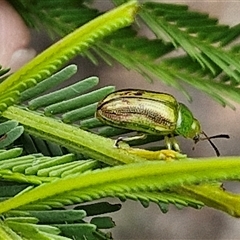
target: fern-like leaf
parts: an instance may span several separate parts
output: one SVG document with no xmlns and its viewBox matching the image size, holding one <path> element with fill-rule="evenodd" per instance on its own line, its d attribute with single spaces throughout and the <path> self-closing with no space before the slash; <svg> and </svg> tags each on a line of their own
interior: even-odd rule
<svg viewBox="0 0 240 240">
<path fill-rule="evenodd" d="M 9 239 L 6 236 L 18 239 L 58 239 L 62 240 L 79 239 L 91 239 L 95 240 L 102 239 L 110 239 L 108 235 L 102 232 L 101 229 L 105 229 L 107 225 L 109 228 L 114 227 L 113 221 L 110 226 L 111 220 L 109 217 L 105 217 L 102 222 L 102 227 L 96 219 L 101 219 L 96 216 L 92 219 L 90 223 L 83 220 L 88 214 L 83 210 L 79 210 L 75 209 L 69 210 L 61 209 L 63 210 L 53 210 L 49 211 L 45 210 L 39 211 L 12 211 L 8 213 L 4 216 L 4 220 L 0 222 L 0 227 L 1 237 L 5 236 L 5 239 Z M 112 211 L 119 210 L 114 205 L 112 205 Z M 89 210 L 92 205 L 88 205 Z M 103 205 L 105 203 L 100 203 Z"/>
<path fill-rule="evenodd" d="M 0 204 L 0 211 L 2 213 L 33 202 L 53 197 L 61 194 L 65 194 L 71 191 L 74 198 L 74 191 L 80 191 L 76 194 L 81 201 L 87 201 L 109 196 L 128 191 L 151 190 L 151 191 L 158 190 L 163 191 L 180 184 L 190 184 L 202 182 L 206 179 L 210 180 L 239 179 L 239 158 L 228 158 L 228 161 L 216 159 L 209 160 L 189 161 L 167 163 L 159 162 L 148 162 L 148 164 L 140 163 L 104 169 L 64 178 L 42 185 L 1 203 Z M 239 209 L 235 209 L 235 214 L 238 214 Z M 191 173 L 194 171 L 194 175 Z"/>
<path fill-rule="evenodd" d="M 168 85 L 173 86 L 184 93 L 190 101 L 191 97 L 181 84 L 181 80 L 206 93 L 221 104 L 234 108 L 233 104 L 228 100 L 240 101 L 238 88 L 240 79 L 239 69 L 239 58 L 237 54 L 238 45 L 229 49 L 228 45 L 233 42 L 239 35 L 240 28 L 239 25 L 231 27 L 225 25 L 219 24 L 217 18 L 211 18 L 208 14 L 190 11 L 186 5 L 146 2 L 141 7 L 140 16 L 156 36 L 154 40 L 138 37 L 131 31 L 127 30 L 110 36 L 110 38 L 91 45 L 92 50 L 102 57 L 106 62 L 111 63 L 111 58 L 113 58 L 129 69 L 133 69 L 137 71 L 145 77 L 150 80 L 156 77 Z M 44 1 L 35 5 L 27 4 L 25 0 L 22 0 L 18 3 L 12 2 L 25 19 L 27 23 L 33 23 L 36 28 L 40 19 L 49 31 L 62 35 L 82 24 L 84 22 L 99 14 L 91 5 L 87 5 L 83 2 L 70 1 L 64 2 L 60 0 L 49 3 L 50 2 Z M 178 67 L 171 65 L 166 59 L 167 53 L 178 53 L 182 48 L 185 52 L 184 57 L 188 58 L 186 64 L 178 64 Z M 96 63 L 96 59 L 89 49 L 80 52 Z M 112 0 L 117 6 L 126 2 L 125 0 Z M 13 103 L 9 100 L 2 108 L 3 109 L 8 105 Z M 192 69 L 197 69 L 198 74 L 192 72 Z M 71 23 L 69 26 L 69 14 L 71 14 Z M 226 91 L 227 88 L 227 93 L 222 96 L 222 92 Z M 61 7 L 55 9 L 56 4 Z M 191 69 L 182 73 L 183 68 L 186 70 Z M 18 98 L 16 94 L 12 99 Z M 78 12 L 82 13 L 79 18 Z M 169 59 L 174 61 L 175 57 Z M 226 78 L 228 81 L 221 81 Z M 54 24 L 57 20 L 58 24 Z"/>
<path fill-rule="evenodd" d="M 66 75 L 68 72 L 76 69 L 75 65 L 70 65 L 58 72 L 52 77 L 23 92 L 20 97 L 21 100 L 25 100 L 24 104 L 23 106 L 36 111 L 47 116 L 57 119 L 60 119 L 64 122 L 77 124 L 80 128 L 96 132 L 100 135 L 107 137 L 116 137 L 131 131 L 105 126 L 100 121 L 95 118 L 96 104 L 108 94 L 115 90 L 115 86 L 109 86 L 91 91 L 91 88 L 97 85 L 99 81 L 97 77 L 91 77 L 83 80 L 59 90 L 53 90 L 49 93 L 43 94 L 46 90 L 50 91 L 53 86 L 62 82 L 72 75 Z M 29 153 L 33 153 L 39 151 L 46 155 L 54 156 L 57 155 L 61 155 L 67 152 L 65 148 L 58 147 L 56 144 L 49 142 L 24 134 L 19 143 L 23 145 L 24 149 Z M 163 136 L 148 136 L 147 138 L 140 140 L 132 141 L 130 146 L 143 145 L 152 142 L 162 140 Z M 26 100 L 33 98 L 29 101 Z M 46 88 L 45 83 L 48 87 Z"/>
<path fill-rule="evenodd" d="M 160 76 L 169 84 L 181 89 L 182 87 L 175 78 L 191 83 L 213 96 L 221 103 L 226 104 L 226 99 L 220 93 L 227 93 L 220 89 L 228 84 L 232 96 L 238 98 L 239 67 L 235 65 L 238 56 L 233 53 L 233 48 L 226 51 L 212 45 L 217 43 L 222 46 L 228 44 L 238 36 L 239 27 L 232 28 L 217 25 L 217 21 L 205 15 L 189 12 L 184 6 L 144 4 L 140 16 L 148 22 L 158 37 L 165 35 L 164 39 L 149 40 L 145 38 L 138 37 L 132 29 L 124 29 L 100 42 L 94 41 L 113 31 L 131 23 L 137 6 L 136 1 L 132 1 L 117 10 L 103 15 L 76 32 L 63 39 L 61 47 L 57 44 L 7 79 L 0 86 L 2 93 L 0 100 L 4 118 L 13 120 L 4 123 L 8 128 L 1 134 L 10 136 L 11 128 L 16 129 L 18 122 L 23 125 L 32 148 L 42 152 L 46 155 L 50 155 L 54 152 L 61 156 L 49 157 L 40 154 L 22 155 L 22 149 L 18 148 L 0 151 L 0 175 L 2 182 L 7 180 L 11 191 L 7 194 L 6 187 L 1 185 L 2 192 L 0 206 L 1 219 L 0 226 L 0 236 L 17 238 L 20 234 L 26 238 L 50 238 L 65 239 L 73 236 L 92 239 L 107 239 L 111 237 L 100 232 L 99 228 L 112 228 L 114 224 L 111 218 L 95 216 L 119 208 L 115 206 L 103 206 L 103 212 L 97 212 L 95 206 L 83 206 L 79 204 L 107 197 L 117 197 L 123 200 L 128 199 L 139 200 L 145 208 L 152 202 L 157 203 L 163 212 L 167 212 L 167 205 L 172 204 L 179 208 L 186 206 L 201 208 L 204 204 L 224 211 L 234 216 L 240 216 L 239 195 L 223 192 L 221 186 L 211 184 L 217 181 L 239 179 L 239 157 L 199 159 L 197 161 L 176 155 L 179 161 L 166 162 L 162 161 L 150 161 L 136 155 L 132 148 L 120 149 L 113 147 L 114 140 L 96 135 L 96 131 L 105 136 L 116 136 L 124 131 L 104 126 L 94 117 L 97 102 L 115 89 L 111 86 L 91 91 L 89 90 L 99 82 L 96 77 L 89 78 L 63 89 L 49 93 L 45 91 L 66 80 L 77 71 L 74 65 L 69 66 L 52 76 L 62 64 L 78 53 L 83 53 L 91 57 L 91 53 L 88 49 L 91 45 L 93 50 L 105 58 L 107 53 L 123 63 L 127 68 L 134 68 L 151 79 L 152 75 Z M 182 45 L 187 54 L 180 58 L 166 58 L 166 54 L 171 53 Z M 188 20 L 196 17 L 207 25 L 208 29 L 199 28 L 195 21 Z M 58 210 L 71 204 L 78 204 L 74 210 Z M 78 154 L 64 154 L 60 145 Z M 83 216 L 94 216 L 89 223 L 84 221 Z M 180 71 L 183 58 L 184 64 L 189 63 L 185 70 Z M 181 13 L 189 17 L 186 21 L 177 15 Z M 54 214 L 50 222 L 46 217 L 50 212 Z M 200 83 L 201 76 L 206 80 L 207 84 Z M 96 33 L 88 26 L 98 27 Z M 12 106 L 17 100 L 24 103 Z M 80 42 L 76 44 L 77 37 L 83 37 Z M 217 34 L 208 35 L 209 29 Z M 214 85 L 219 87 L 211 94 Z M 228 39 L 222 32 L 229 33 Z M 155 154 L 153 160 L 159 160 Z M 130 11 L 125 16 L 126 8 Z M 205 69 L 198 70 L 199 65 Z M 198 50 L 194 49 L 199 42 Z M 106 168 L 106 164 L 114 166 Z M 122 14 L 127 18 L 121 19 Z M 63 236 L 59 236 L 60 229 Z M 193 59 L 197 60 L 194 64 Z"/>
<path fill-rule="evenodd" d="M 39 82 L 45 79 L 58 70 L 65 63 L 75 56 L 79 54 L 95 42 L 114 31 L 128 25 L 132 22 L 138 6 L 137 1 L 130 1 L 130 2 L 101 16 L 90 22 L 83 27 L 76 30 L 57 43 L 40 54 L 16 72 L 9 76 L 5 81 L 0 84 L 1 100 L 0 110 L 4 110 L 8 106 L 17 101 L 20 92 L 22 92 L 28 88 L 35 86 Z M 96 30 L 93 33 L 92 29 Z"/>
<path fill-rule="evenodd" d="M 64 36 L 65 35 L 96 17 L 100 14 L 98 10 L 88 7 L 84 1 L 67 0 L 61 0 L 49 1 L 45 0 L 37 2 L 31 3 L 25 0 L 17 1 L 10 1 L 10 2 L 21 15 L 24 20 L 29 27 L 39 30 L 43 27 L 47 30 L 48 34 L 52 37 L 56 37 L 56 35 Z"/>
<path fill-rule="evenodd" d="M 182 87 L 181 81 L 186 82 L 191 85 L 206 93 L 221 104 L 235 108 L 229 99 L 239 102 L 239 93 L 238 89 L 240 78 L 238 62 L 240 61 L 235 48 L 234 51 L 221 48 L 219 48 L 231 43 L 239 36 L 240 30 L 239 25 L 231 27 L 224 25 L 219 25 L 217 19 L 210 18 L 207 14 L 189 11 L 188 7 L 184 5 L 179 5 L 147 2 L 141 8 L 140 15 L 147 24 L 156 35 L 156 39 L 152 40 L 142 37 L 138 37 L 135 32 L 129 29 L 119 31 L 100 42 L 94 50 L 101 56 L 106 59 L 105 55 L 108 54 L 107 62 L 111 58 L 113 58 L 129 69 L 134 69 L 148 79 L 152 80 L 156 77 L 166 84 L 174 87 L 183 92 L 190 101 L 191 98 L 187 91 Z M 179 56 L 179 51 L 181 48 L 187 53 Z M 174 56 L 174 52 L 177 57 L 168 57 L 169 52 Z M 118 4 L 125 1 L 113 1 Z"/>
</svg>

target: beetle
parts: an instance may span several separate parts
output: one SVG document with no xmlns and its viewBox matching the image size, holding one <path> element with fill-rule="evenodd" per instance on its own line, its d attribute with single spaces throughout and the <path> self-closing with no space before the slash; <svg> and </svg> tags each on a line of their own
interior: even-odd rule
<svg viewBox="0 0 240 240">
<path fill-rule="evenodd" d="M 199 121 L 195 118 L 190 110 L 184 104 L 179 102 L 171 95 L 166 93 L 137 89 L 122 89 L 109 94 L 101 101 L 97 104 L 96 117 L 102 122 L 115 127 L 133 130 L 144 133 L 140 136 L 121 138 L 117 139 L 116 144 L 118 146 L 119 141 L 130 141 L 134 139 L 141 138 L 147 134 L 158 135 L 164 135 L 168 150 L 174 148 L 175 150 L 180 151 L 179 145 L 174 138 L 174 136 L 179 135 L 194 140 L 195 144 L 201 140 L 208 140 L 218 156 L 220 155 L 219 151 L 210 139 L 215 138 L 229 138 L 229 135 L 224 134 L 208 137 L 202 130 Z"/>
</svg>

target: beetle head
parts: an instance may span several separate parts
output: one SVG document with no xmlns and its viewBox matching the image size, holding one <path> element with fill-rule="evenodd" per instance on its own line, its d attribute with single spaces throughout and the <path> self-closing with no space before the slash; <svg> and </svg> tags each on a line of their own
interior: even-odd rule
<svg viewBox="0 0 240 240">
<path fill-rule="evenodd" d="M 201 131 L 201 133 L 197 135 L 193 138 L 195 144 L 201 140 L 208 140 L 208 141 L 211 145 L 215 151 L 217 156 L 220 156 L 220 153 L 218 149 L 215 144 L 211 141 L 211 139 L 218 138 L 228 138 L 226 139 L 230 138 L 230 136 L 226 134 L 221 134 L 208 137 L 206 133 L 203 131 Z M 201 137 L 202 134 L 205 137 Z M 193 148 L 194 150 L 194 147 Z"/>
<path fill-rule="evenodd" d="M 195 142 L 195 139 L 198 139 L 202 131 L 201 128 L 199 121 L 197 119 L 193 118 L 193 120 L 191 126 L 188 130 L 187 134 L 187 138 L 193 139 Z"/>
</svg>

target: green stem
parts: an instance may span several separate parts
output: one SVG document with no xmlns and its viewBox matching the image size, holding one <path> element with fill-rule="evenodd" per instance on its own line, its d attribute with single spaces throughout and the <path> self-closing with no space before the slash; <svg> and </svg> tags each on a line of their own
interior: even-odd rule
<svg viewBox="0 0 240 240">
<path fill-rule="evenodd" d="M 227 179 L 240 179 L 240 157 L 228 157 L 224 158 L 218 158 L 204 159 L 168 162 L 162 162 L 158 161 L 152 162 L 137 163 L 113 167 L 89 172 L 72 177 L 65 178 L 42 185 L 22 194 L 0 203 L 0 213 L 2 213 L 33 202 L 51 197 L 55 195 L 64 194 L 70 191 L 79 190 L 80 194 L 78 195 L 79 199 L 85 199 L 90 200 L 91 198 L 112 196 L 116 193 L 126 192 L 127 191 L 132 192 L 142 190 L 142 191 L 149 190 L 153 191 L 158 190 L 164 191 L 170 188 L 210 181 L 215 181 Z"/>
<path fill-rule="evenodd" d="M 235 217 L 240 217 L 240 195 L 238 194 L 228 192 L 223 189 L 219 186 L 217 186 L 210 184 L 200 184 L 202 185 L 188 186 L 180 186 L 182 187 L 176 189 L 172 189 L 172 190 L 185 196 L 189 196 L 199 200 L 203 202 L 206 206 L 221 210 Z"/>
<path fill-rule="evenodd" d="M 110 165 L 117 165 L 125 163 L 127 164 L 137 162 L 144 161 L 144 159 L 130 153 L 123 149 L 119 149 L 114 147 L 114 141 L 83 130 L 73 126 L 69 125 L 48 117 L 42 116 L 28 110 L 24 110 L 14 106 L 12 106 L 3 112 L 2 116 L 9 119 L 13 119 L 17 121 L 23 125 L 26 132 L 42 139 L 48 140 L 56 143 L 65 147 L 73 150 L 87 155 L 93 158 L 104 162 Z"/>
</svg>

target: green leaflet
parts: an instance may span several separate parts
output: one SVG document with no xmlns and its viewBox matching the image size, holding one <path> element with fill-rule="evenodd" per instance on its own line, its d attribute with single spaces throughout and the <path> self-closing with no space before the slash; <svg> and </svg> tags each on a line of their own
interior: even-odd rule
<svg viewBox="0 0 240 240">
<path fill-rule="evenodd" d="M 3 149 L 11 144 L 17 139 L 20 137 L 24 130 L 22 126 L 18 126 L 18 122 L 17 122 L 14 120 L 10 120 L 0 124 L 0 149 Z M 9 157 L 9 155 L 7 156 L 0 152 L 0 161 L 2 158 Z"/>
<path fill-rule="evenodd" d="M 34 98 L 44 92 L 47 91 L 55 86 L 59 85 L 59 84 L 68 79 L 72 76 L 77 72 L 77 66 L 75 65 L 70 65 L 65 68 L 59 71 L 43 81 L 38 84 L 34 87 L 26 90 L 27 91 L 22 92 L 19 101 L 23 102 L 32 98 Z"/>
<path fill-rule="evenodd" d="M 41 153 L 46 156 L 60 156 L 69 152 L 64 150 L 64 148 L 60 146 L 55 143 L 51 142 L 47 142 L 41 139 L 30 135 L 26 133 L 24 133 L 18 140 L 16 143 L 16 144 L 20 143 L 23 149 L 24 149 L 24 153 L 27 154 Z"/>
<path fill-rule="evenodd" d="M 21 240 L 23 236 L 27 239 L 50 239 L 69 240 L 74 238 L 78 239 L 82 239 L 87 236 L 89 239 L 96 240 L 102 239 L 105 240 L 109 239 L 107 234 L 100 230 L 114 227 L 113 221 L 108 217 L 104 216 L 104 217 L 96 216 L 100 214 L 95 211 L 93 220 L 89 223 L 85 221 L 85 217 L 90 216 L 88 213 L 79 206 L 78 209 L 39 210 L 19 211 L 11 211 L 5 214 L 3 219 L 0 223 L 0 239 L 14 239 Z M 120 209 L 118 204 L 113 205 L 108 203 L 103 202 L 99 204 L 103 207 L 101 214 L 117 211 Z M 82 207 L 90 210 L 96 208 L 95 204 L 87 204 Z M 36 234 L 36 236 L 32 235 Z"/>
<path fill-rule="evenodd" d="M 47 115 L 51 115 L 59 113 L 66 111 L 64 110 L 68 104 L 67 100 L 80 95 L 86 91 L 97 85 L 99 81 L 97 77 L 91 77 L 86 79 L 85 79 L 69 86 L 61 89 L 57 91 L 52 92 L 39 97 L 35 96 L 35 98 L 29 102 L 29 108 L 33 110 L 42 107 L 47 106 L 45 110 L 45 114 Z M 59 102 L 59 106 L 55 104 Z M 35 87 L 38 88 L 38 85 Z M 63 106 L 63 110 L 61 110 L 62 108 Z"/>
<path fill-rule="evenodd" d="M 20 222 L 19 219 L 6 219 L 6 225 L 15 233 L 15 238 L 12 239 L 21 239 L 20 237 L 22 236 L 23 238 L 30 239 L 35 239 L 44 240 L 46 239 L 46 235 L 45 232 L 49 233 L 53 235 L 57 235 L 61 231 L 55 227 L 47 226 L 46 225 L 44 231 L 41 231 L 41 227 L 37 227 L 35 223 L 32 223 L 28 221 L 25 222 L 23 218 L 22 218 Z M 37 219 L 33 218 L 30 219 L 37 221 Z M 20 233 L 20 235 L 17 234 L 19 231 Z M 12 238 L 11 234 L 9 237 L 11 236 Z M 17 238 L 16 235 L 18 236 Z"/>
<path fill-rule="evenodd" d="M 44 156 L 41 154 L 37 154 L 27 155 L 21 156 L 22 149 L 16 148 L 15 149 L 7 150 L 0 152 L 0 177 L 2 181 L 6 180 L 10 180 L 16 182 L 33 184 L 39 185 L 45 182 L 53 181 L 59 178 L 64 177 L 71 176 L 75 174 L 79 174 L 89 170 L 97 169 L 100 165 L 98 161 L 89 159 L 90 160 L 83 160 L 72 154 L 67 154 L 62 156 L 50 157 Z M 7 182 L 5 190 L 4 184 L 0 185 L 2 197 L 10 195 L 11 197 L 15 194 L 10 194 L 11 184 L 8 188 Z M 12 186 L 12 190 L 14 191 L 14 186 Z"/>
<path fill-rule="evenodd" d="M 197 200 L 187 196 L 174 193 L 175 192 L 168 191 L 164 192 L 158 191 L 142 191 L 136 192 L 134 190 L 131 194 L 131 192 L 123 193 L 119 193 L 116 195 L 121 201 L 125 201 L 129 199 L 136 201 L 140 201 L 140 202 L 144 207 L 148 207 L 150 204 L 150 202 L 153 202 L 157 204 L 163 213 L 167 213 L 168 211 L 168 207 L 170 203 L 176 206 L 177 208 L 181 209 L 184 207 L 188 207 L 190 206 L 194 208 L 199 209 L 204 206 L 203 202 L 201 202 Z M 181 189 L 181 187 L 178 188 Z M 179 192 L 180 194 L 180 189 Z"/>
</svg>

